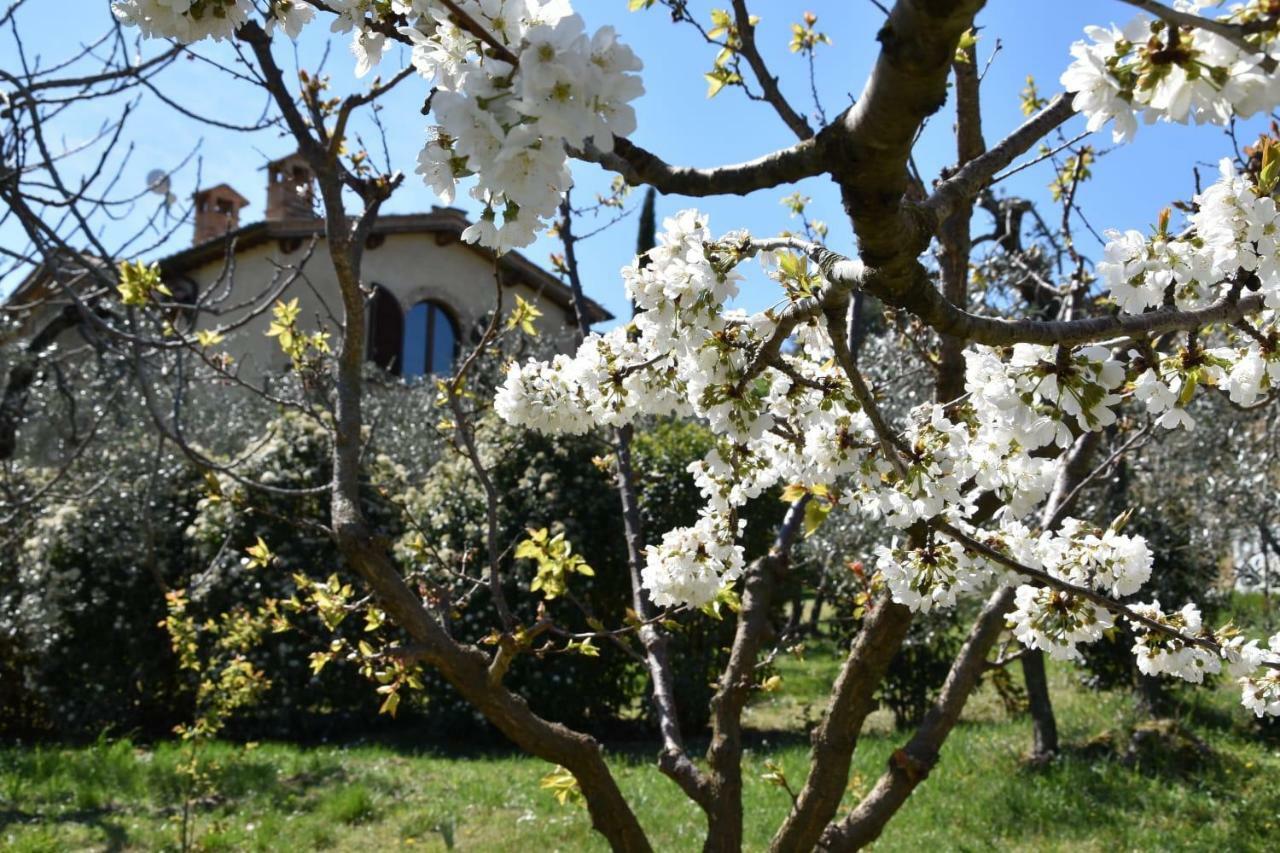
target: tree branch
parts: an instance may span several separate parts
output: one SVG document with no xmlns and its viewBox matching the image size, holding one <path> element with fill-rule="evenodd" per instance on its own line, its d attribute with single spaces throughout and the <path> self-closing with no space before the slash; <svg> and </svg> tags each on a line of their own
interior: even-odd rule
<svg viewBox="0 0 1280 853">
<path fill-rule="evenodd" d="M 835 300 L 848 291 L 860 289 L 876 296 L 889 305 L 910 312 L 938 332 L 964 338 L 970 342 L 994 346 L 1005 346 L 1021 343 L 1077 345 L 1117 337 L 1139 337 L 1196 329 L 1219 323 L 1234 323 L 1265 308 L 1261 294 L 1251 294 L 1238 299 L 1229 293 L 1206 307 L 1185 311 L 1170 307 L 1139 314 L 1119 314 L 1070 320 L 1007 319 L 973 314 L 954 305 L 934 287 L 926 270 L 917 267 L 906 281 L 884 269 L 867 268 L 822 248 L 828 260 L 823 271 L 832 287 L 823 291 L 823 300 Z M 756 241 L 763 246 L 772 242 Z"/>
<path fill-rule="evenodd" d="M 948 78 L 960 36 L 971 27 L 983 0 L 936 2 L 929 0 L 898 0 L 877 36 L 882 48 L 859 100 L 823 133 L 827 164 L 841 189 L 843 203 L 858 239 L 860 256 L 869 266 L 883 267 L 894 275 L 905 275 L 927 245 L 934 228 L 925 226 L 918 212 L 903 202 L 910 184 L 908 161 L 922 124 L 947 102 Z"/>
<path fill-rule="evenodd" d="M 959 306 L 967 306 L 970 256 L 972 248 L 971 229 L 974 204 L 971 195 L 955 206 L 954 210 L 940 220 L 938 231 L 938 257 L 943 293 L 948 301 Z M 958 168 L 962 168 L 983 154 L 986 148 L 981 125 L 980 83 L 977 68 L 976 47 L 971 44 L 965 49 L 963 62 L 959 57 L 953 62 L 956 99 L 956 126 L 955 130 Z M 961 397 L 964 387 L 964 339 L 954 336 L 944 336 L 940 342 L 935 397 L 940 400 L 949 401 Z"/>
<path fill-rule="evenodd" d="M 995 175 L 1032 147 L 1039 140 L 1072 117 L 1074 113 L 1070 95 L 1059 93 L 1047 105 L 989 150 L 966 162 L 962 160 L 958 169 L 939 184 L 923 206 L 940 221 L 945 220 L 956 206 L 967 200 L 975 198 Z"/>
<path fill-rule="evenodd" d="M 772 106 L 779 116 L 799 139 L 804 140 L 814 136 L 814 131 L 805 118 L 793 109 L 782 93 L 778 85 L 778 78 L 772 75 L 759 51 L 755 38 L 755 26 L 752 22 L 745 0 L 733 0 L 732 4 L 740 43 L 739 53 L 745 58 L 760 86 L 765 100 Z"/>
<path fill-rule="evenodd" d="M 755 683 L 755 667 L 763 641 L 775 592 L 789 564 L 789 553 L 803 521 L 807 500 L 807 496 L 791 504 L 769 553 L 753 562 L 747 571 L 730 659 L 718 681 L 716 692 L 711 701 L 713 734 L 707 752 L 710 775 L 711 806 L 708 812 L 708 835 L 704 850 L 721 851 L 741 850 L 743 842 L 742 766 L 741 715 Z"/>
<path fill-rule="evenodd" d="M 792 809 L 772 840 L 770 850 L 776 853 L 797 853 L 814 849 L 823 831 L 838 809 L 847 786 L 853 754 L 863 723 L 875 706 L 875 690 L 906 635 L 912 616 L 910 610 L 882 595 L 874 603 L 836 680 L 821 722 L 811 735 L 810 771 Z"/>
<path fill-rule="evenodd" d="M 654 154 L 622 137 L 614 137 L 614 152 L 604 153 L 589 142 L 582 150 L 570 150 L 573 157 L 597 164 L 617 173 L 633 186 L 648 184 L 662 192 L 689 196 L 740 195 L 798 181 L 821 173 L 823 168 L 816 142 L 811 139 L 747 162 L 705 169 L 670 165 Z"/>
<path fill-rule="evenodd" d="M 844 819 L 828 826 L 818 846 L 823 851 L 840 851 L 860 849 L 878 838 L 884 827 L 937 762 L 941 750 L 986 667 L 986 659 L 1005 626 L 1005 616 L 1014 600 L 1014 589 L 1005 585 L 991 594 L 952 665 L 937 698 L 908 743 L 893 753 L 888 766 L 872 790 Z M 1085 466 L 1097 440 L 1096 433 L 1085 433 L 1061 459 L 1052 494 L 1042 513 L 1042 521 L 1051 522 L 1084 475 Z"/>
</svg>

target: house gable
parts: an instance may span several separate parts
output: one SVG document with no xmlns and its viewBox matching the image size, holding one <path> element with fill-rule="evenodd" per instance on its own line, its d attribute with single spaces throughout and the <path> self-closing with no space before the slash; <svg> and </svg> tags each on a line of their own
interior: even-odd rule
<svg viewBox="0 0 1280 853">
<path fill-rule="evenodd" d="M 495 269 L 502 284 L 503 308 L 510 308 L 517 294 L 539 308 L 544 315 L 538 322 L 543 332 L 566 348 L 571 344 L 575 322 L 571 290 L 563 283 L 515 252 L 497 259 L 486 250 L 461 241 L 460 234 L 468 223 L 458 210 L 437 208 L 428 214 L 383 216 L 375 223 L 362 258 L 362 278 L 367 287 L 378 286 L 394 300 L 405 322 L 416 321 L 424 312 L 414 306 L 429 304 L 443 310 L 443 315 L 429 311 L 431 325 L 464 346 L 475 337 L 478 324 L 496 306 Z M 217 240 L 204 242 L 159 262 L 166 278 L 176 286 L 205 294 L 220 287 L 230 248 L 234 246 L 234 283 L 218 299 L 219 306 L 241 306 L 268 295 L 283 266 L 303 264 L 304 273 L 282 297 L 299 300 L 303 328 L 335 327 L 341 312 L 341 293 L 324 244 L 320 220 L 281 220 L 254 223 Z M 285 366 L 285 360 L 274 340 L 266 336 L 271 314 L 268 310 L 234 331 L 224 348 L 252 373 L 275 372 Z M 213 306 L 196 320 L 199 328 L 225 326 L 235 321 L 235 310 Z M 592 323 L 612 318 L 596 303 L 589 302 Z M 370 343 L 370 356 L 387 360 L 384 341 Z M 414 336 L 402 331 L 405 340 L 412 341 Z"/>
</svg>

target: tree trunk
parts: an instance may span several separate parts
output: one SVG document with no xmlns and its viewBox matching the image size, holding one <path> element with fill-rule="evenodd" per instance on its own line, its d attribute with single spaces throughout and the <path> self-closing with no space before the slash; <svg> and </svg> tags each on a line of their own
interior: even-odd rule
<svg viewBox="0 0 1280 853">
<path fill-rule="evenodd" d="M 820 586 L 814 598 L 812 608 L 808 618 L 807 633 L 815 637 L 821 635 L 821 614 L 822 610 L 825 605 L 825 577 L 824 580 L 824 585 Z"/>
<path fill-rule="evenodd" d="M 809 776 L 791 811 L 775 835 L 770 849 L 778 853 L 812 850 L 829 822 L 836 813 L 848 783 L 852 758 L 863 723 L 875 706 L 874 692 L 906 634 L 912 615 L 909 609 L 893 602 L 886 595 L 880 597 L 867 617 L 835 683 L 824 717 L 811 736 L 812 750 Z"/>
<path fill-rule="evenodd" d="M 941 748 L 958 720 L 967 700 L 979 681 L 988 654 L 1005 627 L 1005 616 L 1013 602 L 1016 591 L 1011 585 L 996 590 L 988 600 L 951 667 L 942 689 L 908 744 L 893 753 L 886 769 L 871 792 L 844 818 L 826 826 L 816 844 L 817 849 L 828 851 L 857 850 L 873 842 L 915 789 L 927 776 L 938 760 Z M 1085 466 L 1097 439 L 1097 433 L 1087 433 L 1080 437 L 1062 460 L 1053 490 L 1042 514 L 1044 526 L 1052 527 L 1059 509 L 1067 505 L 1074 488 L 1084 477 Z"/>
<path fill-rule="evenodd" d="M 801 592 L 797 592 L 791 601 L 789 616 L 783 634 L 788 637 L 794 637 L 799 633 L 803 619 L 803 596 Z"/>
<path fill-rule="evenodd" d="M 856 850 L 874 841 L 912 792 L 928 775 L 938 760 L 942 746 L 957 721 L 969 696 L 981 678 L 987 655 L 1004 629 L 1004 617 L 1014 600 L 1014 588 L 1005 586 L 996 590 L 985 605 L 955 661 L 938 697 L 908 743 L 893 753 L 888 767 L 873 789 L 847 817 L 826 827 L 816 848 L 826 851 Z"/>
<path fill-rule="evenodd" d="M 1027 650 L 1020 659 L 1028 698 L 1028 709 L 1032 720 L 1033 740 L 1032 759 L 1038 761 L 1045 760 L 1058 752 L 1059 744 L 1056 720 L 1048 687 L 1043 651 L 1038 650 Z"/>
<path fill-rule="evenodd" d="M 706 853 L 728 853 L 742 849 L 743 823 L 743 785 L 741 716 L 756 681 L 755 666 L 769 626 L 769 613 L 774 596 L 787 568 L 790 550 L 804 517 L 807 496 L 792 504 L 786 515 L 770 552 L 752 563 L 746 575 L 735 636 L 729 659 L 712 700 L 712 738 L 706 753 L 711 794 L 708 809 L 708 833 L 703 848 Z"/>
</svg>

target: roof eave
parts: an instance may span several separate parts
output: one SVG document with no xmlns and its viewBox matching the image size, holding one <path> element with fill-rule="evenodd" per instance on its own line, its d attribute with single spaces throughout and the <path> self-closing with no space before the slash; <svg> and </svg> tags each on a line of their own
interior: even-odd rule
<svg viewBox="0 0 1280 853">
<path fill-rule="evenodd" d="M 240 252 L 274 239 L 301 238 L 324 234 L 324 221 L 320 219 L 286 219 L 282 220 L 264 220 L 247 225 L 159 260 L 162 272 L 167 275 L 178 275 L 227 255 L 231 240 Z M 389 214 L 379 217 L 372 228 L 373 234 L 424 233 L 447 234 L 456 239 L 466 248 L 492 260 L 492 251 L 478 245 L 461 241 L 462 232 L 471 224 L 461 212 L 452 208 L 437 208 L 426 214 Z M 566 284 L 520 253 L 512 251 L 504 254 L 499 262 L 503 268 L 515 273 L 527 286 L 544 291 L 561 307 L 573 314 L 572 292 Z M 591 323 L 613 320 L 615 316 L 596 301 L 588 299 Z"/>
</svg>

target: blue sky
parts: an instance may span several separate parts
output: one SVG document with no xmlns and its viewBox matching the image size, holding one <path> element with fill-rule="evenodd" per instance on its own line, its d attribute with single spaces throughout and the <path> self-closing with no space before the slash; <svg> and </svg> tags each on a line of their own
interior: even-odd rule
<svg viewBox="0 0 1280 853">
<path fill-rule="evenodd" d="M 674 164 L 709 166 L 753 158 L 795 140 L 767 105 L 751 102 L 731 89 L 708 101 L 703 76 L 714 54 L 688 25 L 675 26 L 661 8 L 629 14 L 626 0 L 576 0 L 590 28 L 612 23 L 645 63 L 646 95 L 636 103 L 639 128 L 633 139 Z M 984 134 L 991 145 L 1022 121 L 1017 96 L 1028 74 L 1034 75 L 1045 97 L 1060 90 L 1056 79 L 1069 62 L 1069 47 L 1087 24 L 1123 23 L 1133 10 L 1115 0 L 991 0 L 981 15 L 980 64 L 1001 44 L 983 82 Z M 1220 127 L 1143 126 L 1135 141 L 1104 156 L 1078 198 L 1096 227 L 1146 227 L 1170 200 L 1191 196 L 1195 163 L 1210 181 L 1216 160 L 1230 152 L 1230 143 Z M 202 187 L 226 181 L 252 201 L 242 221 L 261 219 L 265 192 L 262 163 L 291 151 L 290 141 L 274 129 L 246 135 L 196 123 L 154 99 L 144 99 L 125 135 L 134 148 L 120 186 L 141 189 L 151 168 L 170 169 L 198 145 Z M 809 9 L 833 41 L 818 52 L 818 89 L 829 117 L 836 115 L 860 92 L 876 54 L 875 34 L 883 17 L 870 1 L 815 0 L 801 3 L 755 0 L 752 10 L 761 17 L 757 37 L 794 106 L 812 112 L 805 62 L 787 51 L 790 23 Z M 189 108 L 224 121 L 252 123 L 264 108 L 263 96 L 203 63 L 184 60 L 158 81 L 163 92 Z M 438 202 L 411 171 L 428 122 L 419 112 L 428 86 L 415 76 L 386 100 L 383 114 L 393 164 L 409 174 L 387 208 L 390 212 L 421 211 Z M 19 14 L 28 53 L 50 62 L 101 31 L 109 19 L 108 0 L 63 0 L 52 20 L 47 2 L 35 0 Z M 660 216 L 692 205 L 709 212 L 714 233 L 743 227 L 761 235 L 796 226 L 778 200 L 795 189 L 788 187 L 724 199 L 659 198 Z M 634 251 L 634 217 L 580 245 L 586 290 L 618 315 L 627 309 L 617 271 Z M 328 39 L 331 51 L 326 68 L 338 95 L 360 87 L 344 35 L 329 37 L 327 25 L 311 25 L 295 51 L 302 68 L 316 68 Z M 955 159 L 950 107 L 932 117 L 915 155 L 926 181 Z M 829 223 L 831 247 L 850 253 L 855 245 L 830 181 L 812 178 L 797 188 L 814 199 L 810 214 Z M 90 136 L 100 123 L 120 114 L 121 102 L 100 101 L 73 109 L 54 135 L 66 145 Z M 1046 185 L 1053 175 L 1047 163 L 1005 181 L 1004 190 L 1049 204 Z M 578 204 L 606 186 L 608 177 L 596 167 L 576 165 Z M 131 232 L 152 209 L 143 204 L 103 229 L 108 238 Z M 776 300 L 762 282 L 752 279 L 739 304 L 756 310 Z M 196 171 L 190 167 L 174 177 L 174 192 L 185 199 L 196 187 Z M 525 253 L 542 264 L 559 243 L 543 238 Z M 187 246 L 191 229 L 184 226 L 158 255 Z M 200 46 L 203 54 L 226 61 L 233 56 L 226 44 Z M 0 242 L 19 247 L 23 239 L 11 226 L 0 226 Z M 384 58 L 384 73 L 407 59 L 407 53 L 395 47 Z M 286 69 L 294 68 L 295 50 L 283 40 L 277 52 Z M 705 17 L 722 1 L 690 4 Z M 1106 131 L 1089 140 L 1100 148 L 1111 148 Z M 1081 248 L 1096 255 L 1099 245 L 1082 235 Z M 475 214 L 476 208 L 463 193 L 458 204 Z M 1084 126 L 1078 117 L 1067 128 L 1072 136 Z M 1245 126 L 1239 137 L 1249 140 L 1258 128 Z M 988 223 L 979 215 L 974 230 L 982 233 Z M 142 45 L 144 56 L 158 48 L 155 43 Z M 592 230 L 588 219 L 577 230 Z"/>
</svg>

